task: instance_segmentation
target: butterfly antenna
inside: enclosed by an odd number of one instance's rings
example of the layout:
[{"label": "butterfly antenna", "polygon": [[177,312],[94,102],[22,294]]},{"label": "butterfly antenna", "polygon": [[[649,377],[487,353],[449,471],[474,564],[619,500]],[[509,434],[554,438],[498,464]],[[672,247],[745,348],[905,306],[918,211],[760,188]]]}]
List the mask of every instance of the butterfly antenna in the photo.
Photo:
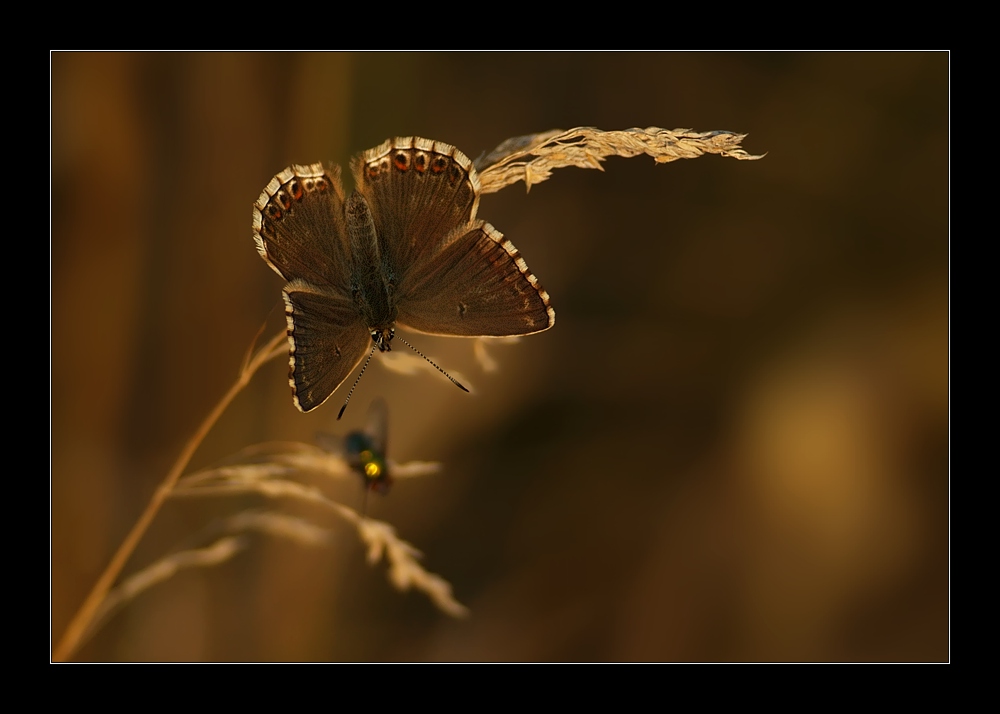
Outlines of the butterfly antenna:
[{"label": "butterfly antenna", "polygon": [[338,414],[337,420],[340,420],[345,410],[357,385],[364,373],[374,353],[375,345],[373,344],[372,348],[359,374],[351,388],[345,401]]},{"label": "butterfly antenna", "polygon": [[469,392],[470,391],[438,365],[427,357],[417,349],[400,337],[401,336],[396,335],[395,339],[397,339],[421,357],[440,372],[454,384],[465,392]]}]

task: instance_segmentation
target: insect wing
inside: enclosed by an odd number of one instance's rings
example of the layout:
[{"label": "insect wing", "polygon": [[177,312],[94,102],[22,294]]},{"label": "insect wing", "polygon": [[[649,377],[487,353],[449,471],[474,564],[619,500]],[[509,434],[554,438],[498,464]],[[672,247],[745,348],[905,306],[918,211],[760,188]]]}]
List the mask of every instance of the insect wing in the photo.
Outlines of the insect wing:
[{"label": "insect wing", "polygon": [[290,381],[296,406],[305,413],[321,405],[351,373],[362,359],[370,342],[368,328],[352,300],[331,292],[325,292],[302,280],[293,280],[283,290],[290,347]]},{"label": "insect wing", "polygon": [[324,167],[321,163],[307,166],[292,166],[277,174],[266,187],[255,204],[253,214],[254,239],[259,254],[276,272],[288,281],[302,279],[314,285],[332,289],[346,297],[350,295],[350,272],[351,260],[344,218],[344,198],[339,166]]},{"label": "insect wing", "polygon": [[478,203],[478,179],[469,159],[452,145],[414,137],[395,138],[363,153],[352,164],[358,190],[365,198],[370,207],[377,230],[388,283],[400,283],[412,268],[433,256],[454,236],[454,230],[468,225],[474,217]]},{"label": "insect wing", "polygon": [[368,412],[364,431],[367,436],[374,451],[384,457],[387,450],[388,418],[388,408],[384,399],[378,398],[371,403]]},{"label": "insect wing", "polygon": [[546,330],[554,324],[555,314],[547,293],[532,274],[514,246],[489,224],[479,221],[478,225],[455,238],[440,252],[424,260],[408,272],[398,287],[398,322],[418,331],[435,334],[463,336],[499,336],[526,335]]}]

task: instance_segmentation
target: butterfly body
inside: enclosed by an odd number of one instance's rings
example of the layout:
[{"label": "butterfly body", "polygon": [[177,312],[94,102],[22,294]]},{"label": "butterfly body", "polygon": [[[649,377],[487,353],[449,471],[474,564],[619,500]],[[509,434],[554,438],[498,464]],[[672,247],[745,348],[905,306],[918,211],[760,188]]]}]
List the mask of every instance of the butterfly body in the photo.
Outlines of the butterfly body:
[{"label": "butterfly body", "polygon": [[456,336],[521,336],[548,329],[555,322],[548,296],[511,243],[486,222],[476,219],[480,185],[471,161],[451,145],[408,136],[389,141],[360,155],[351,164],[357,188],[345,199],[338,166],[291,166],[273,178],[254,206],[254,239],[261,257],[288,282],[283,290],[290,347],[290,381],[296,406],[306,412],[324,402],[362,360],[371,340],[380,351],[389,351],[397,324],[420,332]]},{"label": "butterfly body", "polygon": [[351,293],[357,309],[370,329],[371,338],[380,351],[390,351],[397,313],[391,294],[395,288],[395,274],[391,266],[381,259],[377,230],[369,207],[363,196],[355,190],[347,201],[345,213],[352,259],[351,276]]}]

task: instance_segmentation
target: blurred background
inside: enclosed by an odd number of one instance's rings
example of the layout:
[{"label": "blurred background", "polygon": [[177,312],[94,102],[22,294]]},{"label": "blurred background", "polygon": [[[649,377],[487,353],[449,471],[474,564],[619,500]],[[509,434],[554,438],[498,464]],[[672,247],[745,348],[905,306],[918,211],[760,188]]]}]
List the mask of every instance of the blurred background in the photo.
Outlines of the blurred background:
[{"label": "blurred background", "polygon": [[[205,467],[251,444],[275,440],[311,441],[316,430],[344,433],[362,425],[372,398],[388,400],[391,458],[444,462],[439,474],[398,482],[387,498],[372,497],[368,510],[424,552],[424,566],[448,579],[472,616],[451,620],[419,593],[394,591],[381,566],[369,567],[355,532],[325,511],[250,497],[168,502],[125,569],[127,576],[186,543],[217,517],[268,505],[334,530],[335,546],[315,549],[259,535],[248,550],[216,568],[184,571],[133,600],[76,654],[79,660],[599,661],[941,661],[949,658],[948,55],[943,53],[54,54],[52,60],[51,627],[55,642],[196,427],[231,384],[262,323],[266,338],[283,329],[279,279],[255,253],[250,207],[273,175],[289,164],[348,160],[394,135],[416,135],[451,143],[473,158],[509,137],[555,128],[651,126],[746,132],[745,149],[768,156],[754,163],[711,157],[657,166],[647,157],[608,159],[602,172],[564,168],[526,194],[521,183],[482,198],[479,213],[514,243],[551,296],[558,318],[553,330],[489,349],[500,371],[484,373],[468,340],[411,335],[411,343],[475,387],[466,395],[437,375],[400,376],[373,360],[340,424],[341,392],[308,416],[293,407],[284,356],[265,366],[208,435],[188,470]],[[354,481],[328,487],[331,496],[360,509],[362,487]]]}]

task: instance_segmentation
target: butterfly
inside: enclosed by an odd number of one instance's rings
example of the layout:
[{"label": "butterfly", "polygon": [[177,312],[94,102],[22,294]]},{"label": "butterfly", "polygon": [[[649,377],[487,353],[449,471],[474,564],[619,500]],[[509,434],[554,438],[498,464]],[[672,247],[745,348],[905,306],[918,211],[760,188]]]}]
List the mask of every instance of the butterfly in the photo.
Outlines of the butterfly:
[{"label": "butterfly", "polygon": [[351,166],[356,188],[346,199],[339,165],[294,165],[278,173],[263,190],[253,208],[253,233],[258,253],[287,283],[283,289],[290,353],[290,382],[296,407],[306,413],[325,402],[370,351],[390,352],[397,325],[428,334],[470,337],[528,335],[553,327],[556,316],[549,297],[511,243],[490,224],[476,218],[481,188],[474,164],[460,151],[445,143],[414,137],[391,139],[353,158]]}]

